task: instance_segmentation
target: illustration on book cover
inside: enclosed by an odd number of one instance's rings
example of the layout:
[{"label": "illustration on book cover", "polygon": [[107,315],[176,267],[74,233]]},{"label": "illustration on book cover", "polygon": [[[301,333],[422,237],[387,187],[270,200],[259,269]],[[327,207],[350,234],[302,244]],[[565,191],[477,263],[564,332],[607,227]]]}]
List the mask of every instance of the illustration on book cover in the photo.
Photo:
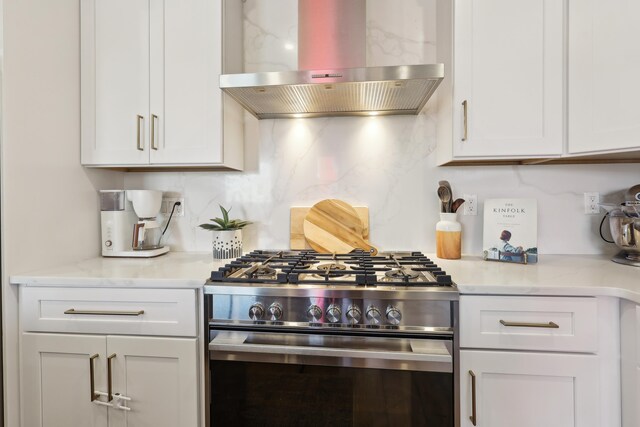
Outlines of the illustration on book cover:
[{"label": "illustration on book cover", "polygon": [[536,263],[538,258],[537,241],[537,201],[533,199],[486,199],[484,206],[484,222],[483,239],[484,259],[488,260],[519,263]]}]

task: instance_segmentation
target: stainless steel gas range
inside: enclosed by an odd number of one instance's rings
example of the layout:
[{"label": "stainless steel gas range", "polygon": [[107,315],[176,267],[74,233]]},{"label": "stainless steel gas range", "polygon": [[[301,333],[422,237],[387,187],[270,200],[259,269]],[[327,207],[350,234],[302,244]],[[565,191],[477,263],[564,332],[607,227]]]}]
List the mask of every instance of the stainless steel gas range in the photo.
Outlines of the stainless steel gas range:
[{"label": "stainless steel gas range", "polygon": [[311,251],[254,251],[213,272],[205,287],[209,335],[208,360],[209,421],[211,426],[224,425],[322,426],[403,425],[458,426],[457,366],[458,362],[457,319],[458,291],[450,277],[420,252],[389,252],[373,256],[365,251],[342,254],[322,254]]}]

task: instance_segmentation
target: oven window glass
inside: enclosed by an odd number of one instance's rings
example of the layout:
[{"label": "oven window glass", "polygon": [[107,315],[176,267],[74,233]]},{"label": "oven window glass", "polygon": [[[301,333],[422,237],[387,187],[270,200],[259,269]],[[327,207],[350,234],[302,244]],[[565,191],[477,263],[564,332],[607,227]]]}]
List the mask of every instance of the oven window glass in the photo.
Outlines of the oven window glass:
[{"label": "oven window glass", "polygon": [[211,361],[211,426],[376,426],[438,426],[454,426],[453,377],[452,373],[424,372],[282,364],[218,361]]}]

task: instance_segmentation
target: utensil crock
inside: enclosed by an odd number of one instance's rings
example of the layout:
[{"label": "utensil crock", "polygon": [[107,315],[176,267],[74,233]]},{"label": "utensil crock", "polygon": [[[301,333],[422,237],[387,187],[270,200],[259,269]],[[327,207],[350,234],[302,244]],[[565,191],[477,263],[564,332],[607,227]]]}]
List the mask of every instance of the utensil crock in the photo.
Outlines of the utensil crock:
[{"label": "utensil crock", "polygon": [[436,224],[436,257],[444,259],[461,259],[461,225],[457,220],[457,213],[440,213],[441,220]]}]

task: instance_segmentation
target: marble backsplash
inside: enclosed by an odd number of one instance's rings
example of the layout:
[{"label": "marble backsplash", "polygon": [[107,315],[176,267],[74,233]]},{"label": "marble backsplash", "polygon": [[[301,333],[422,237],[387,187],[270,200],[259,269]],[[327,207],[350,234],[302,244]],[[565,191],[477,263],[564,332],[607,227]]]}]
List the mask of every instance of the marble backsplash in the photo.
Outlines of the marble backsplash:
[{"label": "marble backsplash", "polygon": [[[613,201],[625,189],[640,182],[640,165],[574,165],[437,167],[435,159],[435,113],[428,108],[421,116],[301,119],[257,121],[248,116],[245,137],[245,172],[178,172],[126,173],[125,188],[147,188],[179,193],[185,200],[185,215],[174,220],[166,239],[174,251],[207,251],[211,249],[211,235],[196,226],[220,214],[218,204],[232,208],[232,215],[253,221],[245,230],[245,246],[249,248],[287,248],[289,243],[289,210],[291,206],[310,206],[323,198],[340,198],[354,205],[369,206],[371,242],[383,250],[416,249],[435,253],[435,224],[439,218],[439,203],[436,193],[438,179],[449,179],[455,195],[478,194],[479,216],[459,216],[463,226],[463,253],[480,254],[482,249],[482,200],[501,197],[530,197],[538,200],[539,250],[541,254],[614,252],[616,248],[601,241],[597,230],[601,216],[583,214],[583,192],[597,192]],[[390,65],[433,62],[435,57],[435,0],[367,0],[367,65]],[[247,71],[296,69],[297,5],[296,0],[246,0],[244,4],[245,22],[245,67]]]}]

